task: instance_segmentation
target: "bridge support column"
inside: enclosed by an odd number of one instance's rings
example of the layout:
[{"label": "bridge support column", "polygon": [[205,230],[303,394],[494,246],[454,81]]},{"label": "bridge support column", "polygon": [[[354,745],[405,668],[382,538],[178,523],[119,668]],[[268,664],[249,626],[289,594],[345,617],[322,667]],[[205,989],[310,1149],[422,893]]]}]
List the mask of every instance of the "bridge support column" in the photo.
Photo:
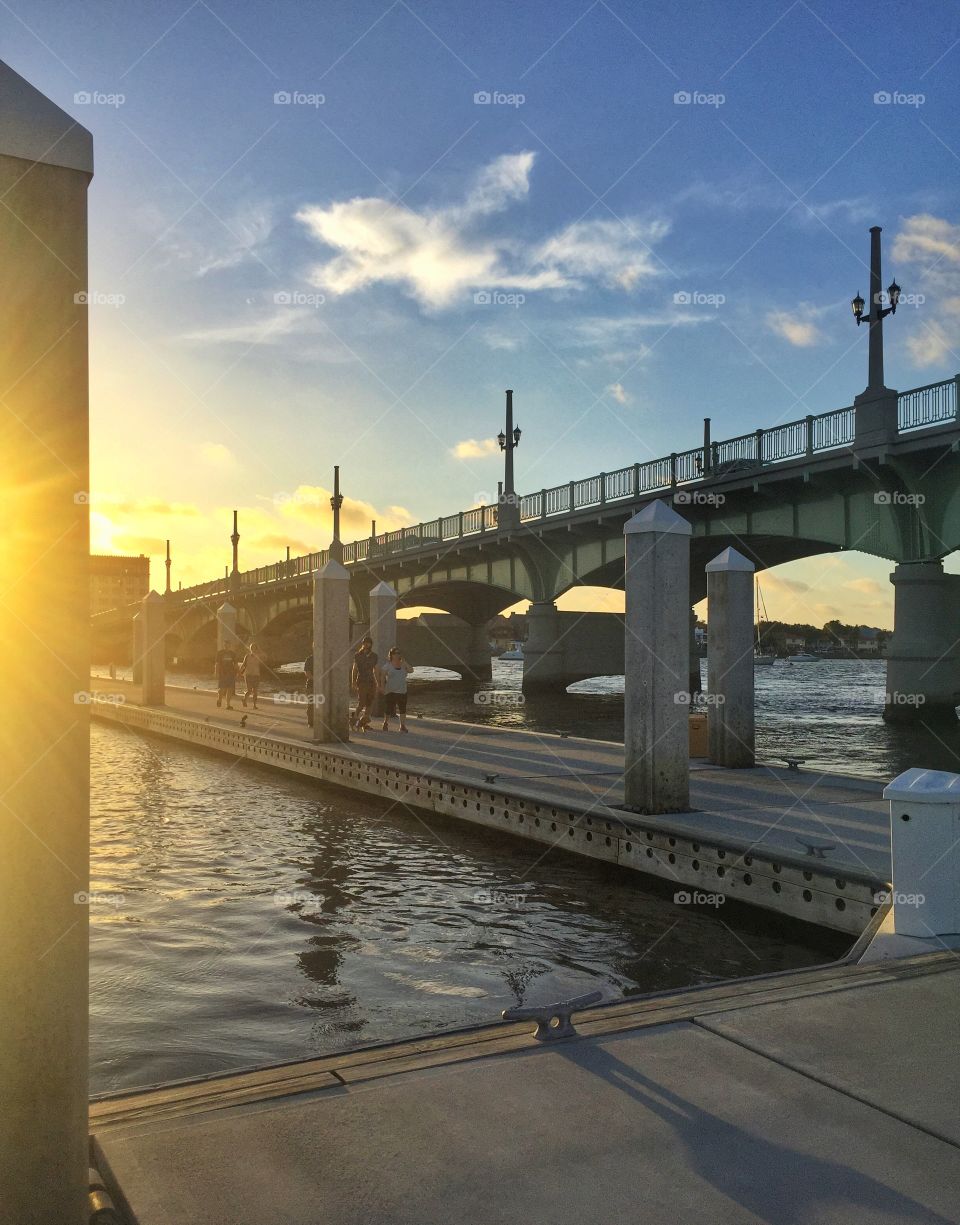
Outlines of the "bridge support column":
[{"label": "bridge support column", "polygon": [[625,524],[625,591],[626,595],[624,724],[625,746],[624,799],[626,808],[647,813],[683,811],[689,807],[689,751],[688,704],[684,699],[689,678],[689,563],[691,526],[663,501],[653,502]]},{"label": "bridge support column", "polygon": [[522,687],[525,692],[564,690],[570,681],[566,673],[564,648],[561,636],[560,615],[553,601],[536,601],[531,604],[527,614],[527,636],[523,648],[523,668]]},{"label": "bridge support column", "polygon": [[710,631],[708,640],[709,680],[709,753],[712,764],[734,768],[752,767],[755,763],[754,736],[753,587],[754,564],[735,549],[728,548],[706,566]]},{"label": "bridge support column", "polygon": [[166,620],[164,599],[157,592],[151,591],[143,600],[139,618],[143,627],[142,686],[142,704],[149,706],[161,706],[165,704],[165,671],[166,667],[165,650]]},{"label": "bridge support column", "polygon": [[470,626],[470,638],[463,670],[463,678],[473,683],[479,683],[492,680],[492,661],[489,635],[486,625]]},{"label": "bridge support column", "polygon": [[956,705],[960,700],[960,576],[944,574],[941,561],[898,564],[890,578],[895,590],[894,633],[887,652],[884,719],[893,722],[956,722]]},{"label": "bridge support column", "polygon": [[331,559],[314,577],[313,596],[314,680],[313,698],[314,702],[313,740],[320,743],[346,742],[349,738],[351,646],[349,608],[349,572],[339,563]]},{"label": "bridge support column", "polygon": [[216,614],[217,630],[216,649],[217,653],[226,648],[237,650],[240,644],[237,634],[237,608],[228,602],[224,602],[217,610]]},{"label": "bridge support column", "polygon": [[695,609],[691,607],[690,612],[689,653],[689,664],[688,668],[689,676],[688,688],[691,698],[702,691],[699,647],[696,638],[697,615]]},{"label": "bridge support column", "polygon": [[132,680],[135,685],[143,685],[144,625],[143,610],[133,615],[131,620],[132,652]]},{"label": "bridge support column", "polygon": [[396,616],[397,594],[391,586],[384,582],[379,582],[369,593],[369,632],[374,644],[373,648],[381,663],[386,662],[388,651],[397,644],[397,620]]}]

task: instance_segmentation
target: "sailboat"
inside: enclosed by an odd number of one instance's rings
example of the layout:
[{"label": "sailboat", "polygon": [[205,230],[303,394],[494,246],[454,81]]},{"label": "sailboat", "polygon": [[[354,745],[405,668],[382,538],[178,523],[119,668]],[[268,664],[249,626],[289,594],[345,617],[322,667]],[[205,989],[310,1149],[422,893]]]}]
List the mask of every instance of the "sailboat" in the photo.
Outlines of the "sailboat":
[{"label": "sailboat", "polygon": [[763,609],[763,619],[768,620],[758,581],[755,585],[756,595],[756,637],[754,657],[754,666],[773,666],[776,657],[771,653],[764,653],[761,644],[761,628],[762,624],[761,613],[761,605]]}]

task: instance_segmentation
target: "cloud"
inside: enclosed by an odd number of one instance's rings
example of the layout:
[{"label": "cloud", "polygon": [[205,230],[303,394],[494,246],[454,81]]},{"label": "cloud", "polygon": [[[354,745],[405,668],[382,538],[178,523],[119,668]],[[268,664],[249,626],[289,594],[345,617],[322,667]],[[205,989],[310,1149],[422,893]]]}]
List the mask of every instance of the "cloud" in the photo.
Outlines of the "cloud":
[{"label": "cloud", "polygon": [[629,402],[630,398],[628,394],[620,382],[615,382],[606,388],[607,391],[618,404],[625,405]]},{"label": "cloud", "polygon": [[205,442],[199,446],[200,455],[204,462],[211,466],[224,470],[238,468],[238,460],[232,451],[223,443]]},{"label": "cloud", "polygon": [[333,257],[312,267],[309,281],[331,295],[347,295],[376,284],[395,284],[427,309],[439,310],[467,300],[471,291],[495,288],[528,292],[581,289],[590,282],[628,291],[658,273],[649,247],[669,232],[666,222],[577,221],[541,243],[525,247],[512,231],[492,235],[486,223],[529,195],[534,152],[500,156],[479,171],[463,199],[457,203],[419,210],[379,197],[356,198],[327,205],[306,205],[295,216],[312,237],[337,252]]},{"label": "cloud", "polygon": [[468,439],[456,443],[452,450],[452,454],[459,459],[478,459],[496,455],[499,451],[499,445],[495,437],[482,440]]},{"label": "cloud", "polygon": [[864,577],[851,580],[842,584],[844,588],[854,591],[864,595],[877,596],[882,596],[887,594],[885,589],[877,580],[870,578]]},{"label": "cloud", "polygon": [[894,259],[909,262],[915,262],[927,257],[935,258],[937,262],[944,260],[960,269],[960,225],[954,225],[945,219],[926,214],[917,214],[904,219],[900,230],[895,237],[892,254]]},{"label": "cloud", "polygon": [[[960,225],[927,213],[905,217],[893,243],[893,258],[908,266],[914,265],[918,288],[923,297],[906,343],[914,363],[920,367],[938,367],[960,352]],[[908,297],[914,289],[906,282],[905,293]],[[908,308],[902,304],[901,313]]]},{"label": "cloud", "polygon": [[797,347],[810,347],[820,342],[824,338],[814,322],[808,319],[804,320],[798,319],[794,315],[779,311],[772,311],[767,316],[766,322],[771,331],[785,339],[791,344]]}]

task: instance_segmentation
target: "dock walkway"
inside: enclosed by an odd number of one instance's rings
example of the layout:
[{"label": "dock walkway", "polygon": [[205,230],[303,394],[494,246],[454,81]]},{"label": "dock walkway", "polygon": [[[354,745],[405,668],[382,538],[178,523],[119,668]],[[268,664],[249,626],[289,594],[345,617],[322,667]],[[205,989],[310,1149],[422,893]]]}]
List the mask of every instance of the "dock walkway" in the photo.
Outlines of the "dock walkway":
[{"label": "dock walkway", "polygon": [[212,692],[168,686],[166,707],[139,706],[139,688],[128,682],[94,679],[92,714],[135,730],[167,736],[222,753],[360,790],[663,877],[683,887],[725,896],[859,935],[877,909],[875,894],[889,880],[889,817],[879,783],[794,770],[773,763],[748,770],[724,770],[703,761],[691,761],[691,812],[639,817],[622,809],[623,745],[617,743],[426,718],[412,718],[410,735],[375,730],[334,746],[312,744],[303,705],[263,699],[259,711],[218,709]]},{"label": "dock walkway", "polygon": [[830,966],[652,996],[591,1009],[575,1018],[579,1036],[551,1044],[536,1043],[526,1023],[505,1024],[99,1100],[91,1106],[94,1158],[114,1197],[138,1225],[313,1225],[320,1220],[335,1225],[488,1225],[578,1225],[595,1220],[673,1225],[958,1225],[960,1213],[960,959],[948,951],[893,962]]}]

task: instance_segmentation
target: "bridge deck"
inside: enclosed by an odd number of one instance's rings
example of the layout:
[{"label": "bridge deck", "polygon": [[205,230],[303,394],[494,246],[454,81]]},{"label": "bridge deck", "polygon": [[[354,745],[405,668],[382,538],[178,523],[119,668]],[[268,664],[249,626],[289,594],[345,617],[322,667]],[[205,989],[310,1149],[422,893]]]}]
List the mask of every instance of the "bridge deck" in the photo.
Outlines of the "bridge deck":
[{"label": "bridge deck", "polygon": [[[217,709],[213,692],[168,687],[166,708],[140,708],[138,686],[98,679],[91,683],[100,697],[122,694],[123,703],[94,702],[93,713],[225,752],[366,790],[581,852],[726,893],[739,883],[743,900],[786,910],[779,896],[791,880],[806,902],[813,873],[818,878],[812,890],[827,889],[835,911],[837,889],[844,893],[847,878],[860,883],[860,902],[870,903],[872,889],[890,878],[888,811],[878,783],[766,765],[743,771],[724,770],[696,760],[691,762],[691,812],[640,817],[622,810],[622,744],[411,716],[411,733],[372,731],[337,746],[313,746],[303,706],[262,701],[260,711]],[[764,900],[748,895],[752,876],[762,872],[779,877]],[[551,820],[559,812],[576,815],[576,830]],[[861,930],[860,912],[839,924],[845,930]],[[393,768],[402,772],[403,786],[394,781]],[[315,763],[327,759],[326,773]]]}]

